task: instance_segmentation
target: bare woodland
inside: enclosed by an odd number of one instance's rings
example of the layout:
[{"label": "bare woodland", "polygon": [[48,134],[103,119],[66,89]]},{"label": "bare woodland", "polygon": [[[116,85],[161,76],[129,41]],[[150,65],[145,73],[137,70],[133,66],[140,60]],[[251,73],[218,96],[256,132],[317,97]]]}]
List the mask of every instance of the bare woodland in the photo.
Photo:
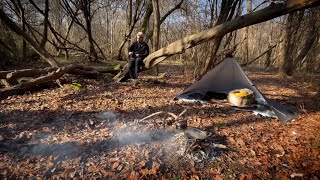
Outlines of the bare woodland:
[{"label": "bare woodland", "polygon": [[[120,83],[115,87],[122,87],[124,82],[129,79],[127,66],[129,45],[135,41],[137,32],[143,32],[151,51],[148,57],[144,59],[144,70],[155,74],[157,80],[159,73],[171,73],[161,66],[165,62],[179,63],[183,67],[178,71],[185,77],[189,77],[193,80],[197,80],[225,59],[226,55],[232,55],[245,68],[255,68],[268,72],[275,72],[274,76],[285,81],[295,79],[300,82],[308,83],[317,90],[311,98],[320,98],[320,0],[259,0],[255,1],[251,0],[51,0],[0,0],[0,100],[35,91],[40,91],[54,87],[63,89],[63,84],[72,82],[67,78],[82,79],[99,79],[106,83]],[[121,64],[121,68],[115,68],[117,64]],[[158,80],[151,81],[159,83]],[[153,67],[157,69],[153,72]]]},{"label": "bare woodland", "polygon": [[[252,8],[252,2],[248,1],[245,6],[241,0],[234,0],[218,2],[212,1],[190,1],[162,2],[154,1],[150,2],[140,1],[104,1],[100,2],[90,1],[77,1],[39,2],[31,1],[1,1],[1,29],[3,36],[0,40],[2,48],[1,55],[3,56],[2,65],[14,60],[23,61],[32,60],[33,56],[40,56],[54,67],[59,67],[56,59],[61,58],[70,59],[70,55],[85,55],[88,62],[111,61],[116,59],[127,60],[127,53],[126,49],[137,31],[142,31],[147,34],[146,41],[151,45],[153,53],[144,61],[147,69],[168,58],[179,59],[177,54],[183,54],[183,61],[193,63],[195,67],[194,74],[195,78],[200,77],[223,59],[226,53],[231,53],[245,65],[255,64],[269,66],[279,67],[279,73],[290,76],[296,71],[305,70],[312,73],[319,69],[317,46],[319,41],[318,8],[308,9],[319,5],[319,1],[313,0],[288,1],[276,3],[256,2],[254,12]],[[120,82],[126,74],[125,70],[114,78]],[[208,47],[210,52],[201,52]],[[297,41],[301,43],[289,44]]]}]

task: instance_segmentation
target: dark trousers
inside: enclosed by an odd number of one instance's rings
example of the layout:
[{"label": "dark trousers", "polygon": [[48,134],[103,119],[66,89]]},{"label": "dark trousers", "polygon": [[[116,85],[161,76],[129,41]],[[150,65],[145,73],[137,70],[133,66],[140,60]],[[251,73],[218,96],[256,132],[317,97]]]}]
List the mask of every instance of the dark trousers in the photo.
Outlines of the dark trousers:
[{"label": "dark trousers", "polygon": [[132,58],[130,59],[128,64],[129,72],[130,77],[133,79],[137,78],[138,71],[139,73],[142,68],[143,64],[143,58],[139,57],[137,58]]}]

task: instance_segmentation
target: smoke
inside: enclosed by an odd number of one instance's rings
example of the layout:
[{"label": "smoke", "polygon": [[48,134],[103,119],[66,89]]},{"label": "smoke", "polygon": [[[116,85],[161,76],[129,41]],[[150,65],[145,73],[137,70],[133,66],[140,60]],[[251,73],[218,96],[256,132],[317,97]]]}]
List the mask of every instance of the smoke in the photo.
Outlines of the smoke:
[{"label": "smoke", "polygon": [[[103,148],[109,148],[109,150],[119,149],[117,151],[125,151],[128,145],[129,146],[134,149],[134,152],[138,151],[143,152],[148,152],[152,153],[148,155],[142,154],[135,157],[136,161],[145,160],[149,160],[148,163],[152,164],[155,162],[160,161],[164,165],[163,167],[171,169],[182,168],[184,163],[179,163],[184,154],[187,147],[188,137],[182,132],[174,130],[155,129],[155,128],[150,129],[147,125],[139,125],[132,123],[126,123],[123,127],[114,128],[111,139],[108,143],[104,144]],[[151,165],[147,168],[150,169]]]},{"label": "smoke", "polygon": [[[172,159],[181,159],[185,161],[193,160],[197,166],[202,167],[206,162],[214,160],[222,151],[228,149],[225,145],[215,141],[207,137],[204,132],[195,128],[189,128],[183,132],[175,130],[175,131],[154,130],[150,130],[147,126],[142,126],[136,125],[132,123],[128,123],[122,127],[114,129],[112,138],[114,139],[113,143],[117,144],[121,147],[128,145],[135,145],[141,143],[147,143],[151,145],[151,146],[146,147],[151,149],[157,147],[162,147],[163,157],[169,163],[175,161]],[[152,146],[153,143],[161,144],[161,146]],[[160,151],[160,148],[155,150]],[[198,139],[199,141],[194,140]]]},{"label": "smoke", "polygon": [[112,137],[104,142],[104,147],[106,148],[123,147],[121,146],[132,145],[141,143],[143,144],[148,143],[152,143],[164,141],[171,138],[175,136],[176,132],[168,130],[167,131],[156,129],[150,129],[148,125],[144,125],[138,124],[133,121],[127,121],[125,115],[123,118],[119,113],[115,113],[112,111],[106,111],[106,112],[99,113],[97,117],[105,121],[105,126],[103,127],[111,131]]},{"label": "smoke", "polygon": [[124,126],[118,128],[114,128],[113,133],[112,131],[113,137],[112,135],[113,140],[117,142],[119,146],[123,146],[131,144],[144,143],[148,143],[161,142],[171,138],[175,136],[176,132],[172,131],[156,130],[151,130],[146,126],[142,126],[131,123],[129,123]]}]

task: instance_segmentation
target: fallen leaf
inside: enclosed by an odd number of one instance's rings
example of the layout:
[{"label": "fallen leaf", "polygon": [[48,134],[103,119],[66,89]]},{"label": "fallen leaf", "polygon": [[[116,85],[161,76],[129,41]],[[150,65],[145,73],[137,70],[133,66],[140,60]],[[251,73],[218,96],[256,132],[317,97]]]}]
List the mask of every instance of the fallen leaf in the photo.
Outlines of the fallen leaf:
[{"label": "fallen leaf", "polygon": [[123,164],[120,164],[117,168],[118,171],[121,171],[123,168]]},{"label": "fallen leaf", "polygon": [[223,177],[220,175],[216,175],[214,179],[217,180],[223,180]]},{"label": "fallen leaf", "polygon": [[115,110],[120,113],[127,114],[132,114],[129,112],[116,107]]},{"label": "fallen leaf", "polygon": [[140,170],[140,173],[143,175],[141,176],[149,175],[150,174],[148,169],[144,169]]},{"label": "fallen leaf", "polygon": [[256,156],[256,154],[254,150],[250,149],[250,153],[252,156]]},{"label": "fallen leaf", "polygon": [[200,180],[200,178],[196,175],[192,175],[191,178],[191,180]]},{"label": "fallen leaf", "polygon": [[70,178],[73,178],[75,176],[76,172],[74,171],[75,172],[71,172],[69,175]]},{"label": "fallen leaf", "polygon": [[245,180],[245,175],[244,174],[240,174],[239,179],[240,180]]},{"label": "fallen leaf", "polygon": [[272,144],[273,151],[274,149],[277,153],[277,154],[279,157],[284,155],[285,153],[284,148],[280,145],[276,143]]},{"label": "fallen leaf", "polygon": [[142,168],[143,167],[144,167],[147,161],[145,160],[142,161],[137,165]]},{"label": "fallen leaf", "polygon": [[114,66],[113,69],[116,70],[120,70],[121,68],[121,64],[118,64]]},{"label": "fallen leaf", "polygon": [[117,161],[112,165],[112,169],[115,170],[119,165],[119,161]]},{"label": "fallen leaf", "polygon": [[119,157],[114,157],[116,158],[110,158],[109,161],[110,163],[115,162],[120,160]]},{"label": "fallen leaf", "polygon": [[131,180],[135,180],[139,179],[139,173],[134,171],[131,172],[131,173],[127,175],[126,179]]},{"label": "fallen leaf", "polygon": [[233,137],[228,137],[227,139],[230,144],[236,144],[236,142]]},{"label": "fallen leaf", "polygon": [[75,168],[68,168],[64,173],[65,176],[71,176],[69,175],[75,171]]},{"label": "fallen leaf", "polygon": [[157,171],[158,172],[160,165],[160,164],[154,161],[152,163],[152,167],[149,172],[150,172],[150,174],[156,175]]},{"label": "fallen leaf", "polygon": [[245,142],[241,139],[238,139],[237,142],[237,144],[241,146],[245,146]]},{"label": "fallen leaf", "polygon": [[146,148],[143,152],[144,156],[147,158],[149,158],[149,152]]}]

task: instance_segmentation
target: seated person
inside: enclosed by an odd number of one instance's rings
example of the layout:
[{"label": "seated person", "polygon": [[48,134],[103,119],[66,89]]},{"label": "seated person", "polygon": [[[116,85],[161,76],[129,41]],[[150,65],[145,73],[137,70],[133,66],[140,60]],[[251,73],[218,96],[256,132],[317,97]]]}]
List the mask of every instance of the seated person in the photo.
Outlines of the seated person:
[{"label": "seated person", "polygon": [[136,38],[137,36],[137,41],[134,42],[129,48],[129,61],[128,66],[129,70],[129,74],[131,78],[132,79],[136,79],[137,77],[138,72],[142,69],[143,65],[143,61],[149,54],[149,47],[147,43],[145,42],[144,41],[144,36],[142,32],[138,32]]}]

